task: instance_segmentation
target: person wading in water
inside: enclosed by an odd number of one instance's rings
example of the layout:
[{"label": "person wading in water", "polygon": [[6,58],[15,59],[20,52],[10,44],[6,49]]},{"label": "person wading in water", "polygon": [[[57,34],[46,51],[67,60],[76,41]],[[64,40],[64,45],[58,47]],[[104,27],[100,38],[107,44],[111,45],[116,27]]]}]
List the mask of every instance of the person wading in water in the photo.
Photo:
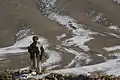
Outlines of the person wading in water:
[{"label": "person wading in water", "polygon": [[42,69],[41,65],[42,57],[44,52],[44,48],[43,47],[40,43],[39,41],[38,43],[38,37],[37,36],[33,36],[32,40],[33,38],[33,44],[32,42],[28,48],[28,52],[30,53],[30,61],[31,59],[30,66],[30,71],[34,71],[38,73],[42,73]]}]

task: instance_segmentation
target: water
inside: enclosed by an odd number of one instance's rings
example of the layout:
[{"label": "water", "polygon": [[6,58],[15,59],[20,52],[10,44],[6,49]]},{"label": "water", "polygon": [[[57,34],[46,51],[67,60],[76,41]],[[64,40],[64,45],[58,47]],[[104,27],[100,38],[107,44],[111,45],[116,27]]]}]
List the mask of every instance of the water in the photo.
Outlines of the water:
[{"label": "water", "polygon": [[[112,25],[116,25],[119,29],[119,22],[120,18],[118,17],[120,12],[119,9],[120,7],[112,2],[107,0],[103,1],[97,1],[91,0],[87,1],[83,0],[71,0],[68,2],[67,0],[61,1],[57,1],[55,6],[54,7],[52,2],[52,8],[50,8],[47,4],[48,13],[51,13],[44,16],[40,12],[39,8],[36,4],[36,0],[1,0],[0,3],[0,9],[3,13],[0,13],[0,39],[1,37],[0,47],[2,48],[13,45],[17,42],[17,38],[21,38],[19,39],[21,40],[30,35],[36,34],[40,36],[40,37],[44,37],[48,42],[46,43],[49,43],[49,47],[46,48],[50,50],[48,53],[51,52],[48,58],[47,59],[45,58],[43,62],[50,62],[45,60],[51,60],[52,63],[53,60],[54,64],[49,63],[51,64],[45,63],[49,66],[46,68],[49,68],[53,66],[59,65],[61,66],[56,68],[56,69],[65,68],[77,67],[79,68],[81,66],[86,68],[86,65],[90,65],[92,66],[88,66],[92,71],[93,69],[95,64],[102,63],[104,62],[112,59],[109,55],[111,52],[114,53],[118,50],[112,51],[106,51],[104,48],[106,47],[119,46],[119,39],[116,35],[120,35],[119,31],[114,30],[103,24],[94,22],[96,15],[90,16],[86,15],[92,10],[90,9],[94,9],[97,11],[96,12],[104,14],[105,18],[106,16],[109,22],[110,21]],[[25,52],[21,53],[17,53],[15,56],[10,50],[11,54],[4,55],[0,55],[0,68],[1,70],[6,68],[15,69],[23,68],[29,66],[29,54]],[[16,37],[16,35],[20,30],[21,32],[21,27],[27,28],[29,27],[31,33],[19,34],[22,35],[21,37]],[[60,36],[63,34],[67,35],[58,40],[56,36]],[[13,53],[15,52],[16,49],[12,49]],[[29,45],[27,40],[26,39],[27,42],[23,41]],[[110,35],[110,33],[115,34],[115,35]],[[24,24],[26,26],[20,26]],[[112,65],[111,67],[117,67]],[[0,52],[1,54],[5,54],[1,52]],[[51,55],[53,59],[54,60],[51,59]],[[54,61],[55,58],[57,62]],[[109,6],[105,6],[108,5],[109,2]],[[5,51],[9,51],[9,48],[8,50]],[[72,25],[73,27],[70,26]],[[27,46],[22,46],[25,47]]]}]

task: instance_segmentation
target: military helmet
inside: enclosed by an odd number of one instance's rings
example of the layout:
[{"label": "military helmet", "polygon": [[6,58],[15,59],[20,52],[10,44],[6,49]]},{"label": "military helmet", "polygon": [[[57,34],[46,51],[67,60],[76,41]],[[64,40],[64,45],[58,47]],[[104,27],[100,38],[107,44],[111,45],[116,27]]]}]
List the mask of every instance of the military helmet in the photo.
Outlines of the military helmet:
[{"label": "military helmet", "polygon": [[34,36],[32,37],[33,41],[38,40],[38,36]]}]

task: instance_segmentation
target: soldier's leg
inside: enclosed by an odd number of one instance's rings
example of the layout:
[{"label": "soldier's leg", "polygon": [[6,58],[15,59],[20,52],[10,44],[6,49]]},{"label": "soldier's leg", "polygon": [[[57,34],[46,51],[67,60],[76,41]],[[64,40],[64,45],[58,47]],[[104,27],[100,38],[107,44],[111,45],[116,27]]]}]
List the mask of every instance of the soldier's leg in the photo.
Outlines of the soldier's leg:
[{"label": "soldier's leg", "polygon": [[41,67],[42,64],[40,60],[40,56],[38,56],[37,59],[37,72],[40,73],[42,72],[42,65]]},{"label": "soldier's leg", "polygon": [[37,68],[37,59],[36,52],[34,58],[35,62],[35,66],[34,64],[35,68]]},{"label": "soldier's leg", "polygon": [[42,64],[40,60],[39,62],[39,70],[41,74],[42,72]]},{"label": "soldier's leg", "polygon": [[42,65],[42,55],[40,55],[39,58],[39,67],[41,74],[43,70]]},{"label": "soldier's leg", "polygon": [[32,66],[31,64],[32,68],[32,71],[36,71],[36,60],[35,55],[32,60]]},{"label": "soldier's leg", "polygon": [[32,65],[33,63],[31,59],[30,60],[30,66],[29,70],[32,70]]},{"label": "soldier's leg", "polygon": [[29,70],[32,71],[33,70],[33,66],[34,60],[32,59],[34,59],[31,55],[30,57],[30,65]]}]

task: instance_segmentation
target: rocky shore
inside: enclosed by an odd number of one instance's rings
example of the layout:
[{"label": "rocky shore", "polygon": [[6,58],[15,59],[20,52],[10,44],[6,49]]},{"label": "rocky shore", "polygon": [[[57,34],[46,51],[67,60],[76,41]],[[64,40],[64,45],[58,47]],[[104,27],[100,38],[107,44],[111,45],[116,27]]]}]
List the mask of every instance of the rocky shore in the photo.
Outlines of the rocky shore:
[{"label": "rocky shore", "polygon": [[[6,70],[1,72],[0,73],[0,80],[120,80],[120,76],[109,75],[103,74],[100,72],[94,72],[90,74],[92,75],[86,76],[88,75],[84,75],[74,76],[70,74],[65,74],[51,73],[48,75],[42,78],[37,78],[39,79],[34,78],[30,77],[32,78],[23,79],[19,77],[20,78],[16,78],[21,75],[22,76],[24,76],[20,74],[25,74],[26,73],[27,75],[27,71],[23,71],[20,73],[19,71],[15,72],[10,70]],[[35,76],[37,75],[32,75]]]}]

